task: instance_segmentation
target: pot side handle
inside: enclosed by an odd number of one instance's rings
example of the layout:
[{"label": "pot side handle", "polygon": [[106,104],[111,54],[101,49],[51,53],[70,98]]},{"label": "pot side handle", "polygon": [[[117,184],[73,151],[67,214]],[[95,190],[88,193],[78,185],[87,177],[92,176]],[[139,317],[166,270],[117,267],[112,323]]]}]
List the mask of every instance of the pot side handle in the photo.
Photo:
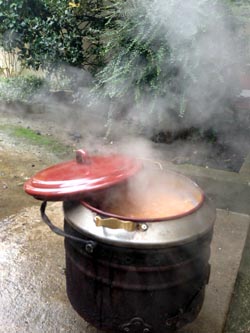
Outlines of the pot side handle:
[{"label": "pot side handle", "polygon": [[84,244],[85,246],[85,251],[90,254],[91,252],[92,254],[97,244],[94,241],[90,240],[86,240],[66,233],[62,230],[53,224],[48,217],[45,212],[47,204],[47,201],[44,201],[41,205],[40,210],[42,219],[45,223],[52,231],[58,235]]},{"label": "pot side handle", "polygon": [[133,222],[129,221],[122,221],[116,218],[102,218],[99,216],[95,216],[94,220],[97,227],[101,227],[100,226],[112,229],[123,229],[127,231],[133,231],[137,230],[137,224]]},{"label": "pot side handle", "polygon": [[112,218],[103,218],[97,215],[96,217],[95,215],[94,221],[97,227],[105,227],[111,229],[122,229],[130,232],[135,231],[145,231],[148,229],[148,225],[145,223],[136,223],[131,221],[125,220],[119,220],[121,219],[110,217]]}]

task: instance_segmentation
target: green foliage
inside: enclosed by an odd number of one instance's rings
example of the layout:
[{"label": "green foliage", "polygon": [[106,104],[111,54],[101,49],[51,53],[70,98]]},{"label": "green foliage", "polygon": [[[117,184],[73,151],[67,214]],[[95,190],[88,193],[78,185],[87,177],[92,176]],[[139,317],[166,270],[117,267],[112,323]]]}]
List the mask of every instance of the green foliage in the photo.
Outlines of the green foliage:
[{"label": "green foliage", "polygon": [[34,96],[41,92],[45,92],[47,88],[45,85],[45,81],[41,78],[33,75],[27,76],[19,76],[15,77],[5,78],[4,77],[0,78],[0,100],[6,101],[8,102],[12,101],[31,102],[33,101]]},{"label": "green foliage", "polygon": [[63,64],[67,64],[82,68],[87,68],[94,72],[101,62],[100,53],[98,50],[101,45],[99,37],[99,32],[104,24],[104,20],[100,13],[99,7],[101,6],[102,0],[92,0],[88,1],[82,0],[77,2],[64,0],[0,0],[0,45],[6,50],[18,50],[18,55],[24,66],[31,67],[36,69],[41,68],[50,70]]},{"label": "green foliage", "polygon": [[175,81],[178,75],[177,62],[167,41],[160,33],[161,25],[152,21],[148,14],[150,5],[144,6],[127,1],[123,2],[116,2],[113,13],[111,13],[106,28],[104,39],[108,41],[105,46],[104,51],[104,55],[109,60],[104,69],[98,73],[97,77],[98,83],[97,87],[102,89],[105,87],[105,94],[112,98],[122,98],[130,95],[134,101],[138,102],[148,93],[156,97],[164,95],[167,86],[172,90],[177,88]]},{"label": "green foliage", "polygon": [[[227,80],[226,71],[234,60],[227,52],[227,35],[223,35],[220,30],[225,21],[220,12],[216,10],[217,1],[203,0],[190,2],[190,9],[188,3],[178,0],[166,2],[162,1],[148,1],[118,0],[110,13],[103,39],[107,42],[104,49],[104,55],[107,60],[107,64],[97,75],[97,92],[116,102],[135,104],[146,113],[154,113],[159,115],[159,108],[164,105],[163,112],[175,110],[180,117],[184,117],[188,100],[199,99],[201,95],[204,102],[208,102],[215,92],[224,95]],[[214,33],[217,25],[219,33]],[[183,12],[178,8],[184,8]],[[224,83],[225,87],[220,91]],[[186,16],[190,13],[190,18]]]}]

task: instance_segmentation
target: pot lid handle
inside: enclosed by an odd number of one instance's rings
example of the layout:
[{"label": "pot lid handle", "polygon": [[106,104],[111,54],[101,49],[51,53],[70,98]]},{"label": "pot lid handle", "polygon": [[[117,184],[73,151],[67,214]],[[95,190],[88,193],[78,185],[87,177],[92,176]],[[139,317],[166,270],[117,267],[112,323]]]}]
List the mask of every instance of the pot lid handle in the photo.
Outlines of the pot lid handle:
[{"label": "pot lid handle", "polygon": [[81,149],[80,149],[76,151],[76,162],[80,164],[84,164],[88,165],[91,164],[91,160],[88,154],[85,150]]}]

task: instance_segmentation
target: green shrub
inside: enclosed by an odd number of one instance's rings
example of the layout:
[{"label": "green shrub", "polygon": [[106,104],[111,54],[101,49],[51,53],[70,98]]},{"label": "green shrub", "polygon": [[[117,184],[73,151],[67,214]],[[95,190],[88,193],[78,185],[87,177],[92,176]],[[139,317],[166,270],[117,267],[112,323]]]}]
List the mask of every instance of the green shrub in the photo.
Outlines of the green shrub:
[{"label": "green shrub", "polygon": [[192,104],[192,109],[196,111],[196,118],[200,117],[201,113],[209,115],[217,111],[218,103],[227,99],[231,93],[233,72],[237,46],[231,35],[231,28],[227,18],[227,10],[219,8],[223,5],[217,0],[186,1],[179,0],[165,1],[157,0],[153,1],[147,0],[141,1],[126,0],[117,0],[110,15],[103,40],[106,41],[104,52],[107,62],[106,66],[97,74],[97,92],[110,100],[112,105],[109,117],[114,117],[114,113],[121,109],[120,104],[133,110],[133,114],[143,112],[145,118],[153,117],[161,124],[163,115],[169,114],[179,121],[184,118],[188,105]]},{"label": "green shrub", "polygon": [[34,98],[38,96],[38,94],[44,93],[48,89],[45,84],[45,79],[41,78],[34,75],[28,75],[26,76],[21,76],[11,77],[7,78],[3,77],[0,78],[0,100],[8,102],[15,101],[27,102],[29,103],[34,101]]},{"label": "green shrub", "polygon": [[35,69],[44,69],[50,71],[55,70],[63,64],[65,64],[75,67],[87,69],[95,72],[97,67],[101,64],[102,60],[98,51],[101,46],[101,42],[99,38],[100,31],[104,25],[105,19],[102,15],[103,0],[92,0],[88,1],[84,0],[75,1],[61,0],[0,0],[0,45],[4,50],[9,51],[15,50],[23,66]]}]

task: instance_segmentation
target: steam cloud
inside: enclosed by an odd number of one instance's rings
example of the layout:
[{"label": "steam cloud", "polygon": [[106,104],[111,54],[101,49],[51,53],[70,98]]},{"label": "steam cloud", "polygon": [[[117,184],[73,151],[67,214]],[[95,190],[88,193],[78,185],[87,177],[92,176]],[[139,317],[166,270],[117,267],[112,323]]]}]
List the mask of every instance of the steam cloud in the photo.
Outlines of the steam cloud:
[{"label": "steam cloud", "polygon": [[[145,95],[140,103],[135,104],[128,98],[125,103],[112,103],[108,100],[92,100],[93,95],[89,95],[87,88],[81,96],[84,103],[84,108],[86,112],[101,118],[101,122],[105,125],[111,140],[116,141],[128,136],[140,134],[141,129],[146,137],[150,137],[157,131],[173,131],[193,126],[197,126],[205,128],[223,126],[224,113],[231,99],[239,93],[238,73],[242,63],[239,44],[234,33],[234,23],[228,8],[221,1],[211,0],[192,0],[188,1],[174,0],[168,1],[160,0],[146,1],[140,0],[136,1],[128,0],[126,6],[135,7],[145,13],[152,26],[157,23],[161,28],[159,34],[159,40],[165,40],[172,49],[173,56],[177,61],[180,73],[177,84],[181,85],[185,93],[182,97],[170,89],[156,101],[156,112],[150,112],[152,102],[149,95]],[[183,110],[172,112],[179,100],[183,99]],[[104,87],[105,91],[111,90],[114,83],[112,82]],[[128,74],[127,82],[132,81]],[[90,103],[86,103],[87,98],[90,98]],[[93,135],[96,129],[93,127]]]},{"label": "steam cloud", "polygon": [[[179,61],[181,76],[183,80],[185,95],[186,112],[174,115],[170,112],[177,97],[170,91],[163,97],[159,97],[157,101],[157,115],[149,113],[150,101],[146,95],[141,105],[133,105],[128,101],[129,108],[124,112],[121,105],[115,105],[114,118],[110,117],[110,101],[106,99],[93,99],[91,76],[86,72],[77,72],[72,69],[74,75],[77,81],[75,95],[78,99],[78,105],[67,105],[63,102],[59,103],[48,97],[48,103],[51,111],[49,115],[51,121],[61,125],[64,130],[78,132],[84,140],[84,146],[91,147],[91,151],[98,150],[108,126],[111,130],[109,141],[120,141],[123,150],[129,152],[138,151],[131,137],[141,136],[138,128],[143,128],[145,136],[149,138],[157,131],[177,130],[184,127],[197,126],[223,126],[223,122],[217,120],[223,117],[225,110],[225,101],[236,95],[238,87],[237,74],[242,60],[233,30],[233,22],[227,8],[221,1],[211,0],[191,0],[187,1],[179,0],[153,0],[149,1],[141,0],[127,0],[127,6],[140,6],[152,23],[159,22],[162,27],[159,38],[164,39],[170,44],[175,56]],[[138,145],[141,155],[152,156],[152,145],[139,138]],[[192,82],[185,80],[185,78],[192,78]],[[127,143],[128,149],[124,148]]]},{"label": "steam cloud", "polygon": [[[221,113],[224,113],[227,101],[238,93],[239,86],[238,77],[239,68],[242,60],[239,51],[239,45],[234,34],[234,24],[227,7],[222,5],[222,1],[192,0],[188,1],[174,0],[168,1],[160,0],[149,1],[139,1],[139,5],[146,10],[148,16],[152,22],[157,22],[162,27],[160,39],[164,38],[171,47],[175,57],[179,62],[182,82],[179,84],[184,84],[185,98],[187,105],[187,112],[179,115],[184,119],[174,117],[168,110],[175,104],[175,99],[179,97],[169,91],[164,98],[158,98],[157,107],[160,114],[161,122],[158,126],[158,130],[172,130],[187,126],[216,126]],[[153,132],[157,121],[156,116],[144,111],[148,103],[143,103],[139,117],[149,132]],[[134,109],[132,109],[130,114],[136,122]]]}]

